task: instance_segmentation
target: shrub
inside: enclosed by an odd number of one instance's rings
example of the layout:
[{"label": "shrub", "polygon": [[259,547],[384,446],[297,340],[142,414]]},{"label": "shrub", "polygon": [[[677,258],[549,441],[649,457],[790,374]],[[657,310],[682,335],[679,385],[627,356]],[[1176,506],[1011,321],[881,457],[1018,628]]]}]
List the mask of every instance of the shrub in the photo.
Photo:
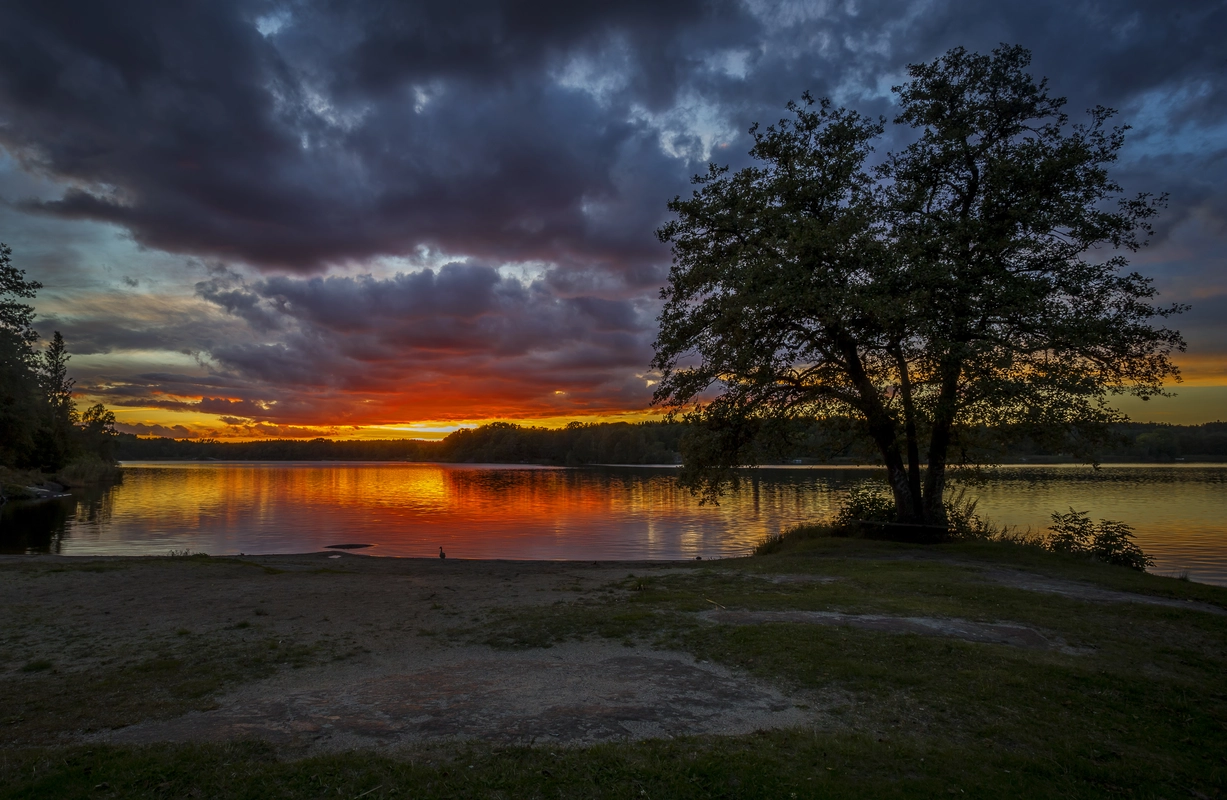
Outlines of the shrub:
[{"label": "shrub", "polygon": [[1101,520],[1093,540],[1092,557],[1107,563],[1121,565],[1143,572],[1148,567],[1153,565],[1153,561],[1132,539],[1133,528],[1122,522],[1109,520]]},{"label": "shrub", "polygon": [[121,475],[118,467],[104,460],[96,455],[90,454],[74,460],[60,471],[56,476],[57,481],[67,486],[79,486],[100,483],[115,480]]},{"label": "shrub", "polygon": [[779,552],[784,546],[784,534],[775,534],[767,536],[756,545],[753,551],[753,555],[759,556]]},{"label": "shrub", "polygon": [[1033,531],[1029,526],[1026,530],[1020,530],[1015,526],[1004,526],[989,538],[993,541],[1002,542],[1024,546],[1044,548],[1047,542],[1046,537],[1041,533]]},{"label": "shrub", "polygon": [[778,552],[793,546],[802,541],[833,536],[836,532],[829,526],[822,524],[815,525],[798,525],[779,534],[767,536],[756,545],[753,551],[753,555],[766,555]]},{"label": "shrub", "polygon": [[961,488],[946,499],[943,504],[947,522],[950,529],[952,538],[967,540],[985,540],[992,539],[1001,532],[992,523],[981,518],[976,512],[978,499],[967,496],[966,488]]},{"label": "shrub", "polygon": [[1051,516],[1053,523],[1048,529],[1052,532],[1044,546],[1053,551],[1088,557],[1111,564],[1125,566],[1142,572],[1154,562],[1132,539],[1133,528],[1120,521],[1101,519],[1098,524],[1092,523],[1087,512],[1080,512],[1070,508],[1069,513],[1054,512]]},{"label": "shrub", "polygon": [[7,500],[16,501],[34,499],[37,495],[30,491],[26,487],[19,484],[5,484],[0,492]]},{"label": "shrub", "polygon": [[1067,515],[1056,511],[1051,515],[1052,523],[1049,528],[1051,534],[1047,541],[1047,549],[1057,552],[1084,555],[1089,553],[1094,536],[1094,526],[1086,512],[1077,512],[1071,508]]},{"label": "shrub", "polygon": [[847,527],[859,521],[888,523],[896,520],[894,499],[884,493],[880,487],[868,484],[862,484],[851,490],[836,516],[835,525],[839,527]]},{"label": "shrub", "polygon": [[996,524],[990,519],[982,517],[976,513],[978,502],[976,498],[967,496],[966,487],[962,487],[956,492],[951,494],[944,502],[944,508],[952,539],[967,541],[986,541],[1001,542],[1026,546],[1045,546],[1045,539],[1042,535],[1032,532],[1029,528],[1023,532],[1014,526]]}]

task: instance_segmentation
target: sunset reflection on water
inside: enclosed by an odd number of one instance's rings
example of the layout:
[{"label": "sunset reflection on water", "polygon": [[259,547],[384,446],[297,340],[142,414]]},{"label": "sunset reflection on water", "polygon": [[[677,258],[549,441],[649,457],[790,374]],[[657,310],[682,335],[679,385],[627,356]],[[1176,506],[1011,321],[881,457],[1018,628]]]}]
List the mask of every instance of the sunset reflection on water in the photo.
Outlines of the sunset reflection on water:
[{"label": "sunset reflection on water", "polygon": [[[464,558],[625,559],[744,555],[765,535],[829,513],[839,489],[825,486],[816,492],[786,483],[756,480],[718,506],[704,506],[676,485],[672,470],[612,469],[576,470],[526,467],[419,464],[133,463],[125,464],[125,479],[87,512],[84,501],[67,521],[55,547],[62,553],[162,554],[169,551],[270,553],[314,551],[333,544],[364,543],[377,546],[365,552],[399,556],[433,556],[442,545],[450,556]],[[864,472],[852,470],[852,480],[864,477]]]},{"label": "sunset reflection on water", "polygon": [[[558,469],[532,467],[385,463],[126,463],[124,483],[108,490],[82,494],[77,500],[5,515],[0,531],[0,548],[7,552],[40,551],[68,554],[263,553],[309,552],[337,544],[372,544],[372,555],[433,557],[442,546],[450,557],[528,559],[665,559],[746,555],[759,540],[796,524],[829,518],[851,486],[881,477],[876,469],[761,469],[717,506],[704,506],[677,485],[672,469],[606,468]],[[1143,547],[1156,558],[1156,572],[1188,571],[1194,579],[1227,584],[1227,532],[1224,521],[1227,466],[1193,467],[1023,467],[989,471],[990,480],[969,490],[980,498],[980,511],[997,522],[1042,529],[1053,511],[1072,507],[1132,524]]]}]

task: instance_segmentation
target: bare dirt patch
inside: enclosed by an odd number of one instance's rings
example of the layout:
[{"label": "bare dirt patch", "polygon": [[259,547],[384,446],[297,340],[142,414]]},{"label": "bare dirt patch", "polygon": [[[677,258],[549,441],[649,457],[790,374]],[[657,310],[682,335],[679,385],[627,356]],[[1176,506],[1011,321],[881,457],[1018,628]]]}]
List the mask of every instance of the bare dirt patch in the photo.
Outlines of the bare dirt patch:
[{"label": "bare dirt patch", "polygon": [[754,575],[753,577],[766,580],[779,585],[801,585],[824,584],[845,580],[839,576],[834,576],[804,573],[792,574],[781,574],[777,573]]},{"label": "bare dirt patch", "polygon": [[408,664],[384,664],[348,669],[312,669],[247,686],[220,699],[220,709],[160,722],[143,723],[97,737],[110,742],[213,741],[255,737],[283,746],[330,750],[406,744],[431,739],[466,739],[525,744],[543,742],[571,745],[695,734],[736,734],[809,723],[816,717],[776,690],[722,667],[681,654],[595,643],[575,643],[529,652],[490,651],[484,648],[454,648]]},{"label": "bare dirt patch", "polygon": [[836,612],[802,611],[752,611],[723,610],[702,612],[698,615],[706,621],[723,624],[746,625],[769,623],[787,623],[848,626],[862,629],[889,633],[952,637],[972,642],[1004,644],[1027,648],[1056,649],[1073,654],[1080,652],[1069,647],[1058,637],[1045,635],[1029,627],[1011,624],[976,622],[958,619],[847,614]]},{"label": "bare dirt patch", "polygon": [[980,575],[987,580],[997,584],[1030,591],[1059,595],[1079,600],[1102,603],[1134,603],[1199,611],[1227,617],[1227,609],[1212,604],[1108,589],[1087,583],[1043,576],[1019,570],[994,568],[980,570]]},{"label": "bare dirt patch", "polygon": [[[6,734],[13,742],[92,740],[139,742],[261,738],[283,745],[323,749],[395,744],[438,738],[571,743],[790,727],[812,719],[779,691],[743,674],[678,653],[605,642],[584,642],[518,652],[469,645],[469,633],[502,618],[509,610],[562,606],[578,601],[618,604],[645,578],[691,571],[692,565],[595,562],[486,562],[369,558],[335,553],[235,558],[74,559],[47,557],[0,559],[0,602],[11,612],[0,622],[1,668],[15,690],[48,691],[102,674],[133,675],[129,695],[115,700],[106,714],[83,714],[46,704],[30,710],[43,716],[36,731],[18,717]],[[154,703],[146,702],[166,675],[179,683],[207,668],[223,693]],[[249,669],[220,669],[209,654],[239,653]],[[46,671],[22,673],[21,666],[46,662]]]}]

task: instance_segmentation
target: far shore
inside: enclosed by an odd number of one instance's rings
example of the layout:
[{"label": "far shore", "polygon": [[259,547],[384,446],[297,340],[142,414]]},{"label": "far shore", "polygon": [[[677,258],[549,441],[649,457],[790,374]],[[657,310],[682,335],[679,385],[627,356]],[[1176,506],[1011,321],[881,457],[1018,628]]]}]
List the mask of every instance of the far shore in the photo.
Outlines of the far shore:
[{"label": "far shore", "polygon": [[[168,458],[119,461],[120,466],[142,464],[288,464],[316,464],[321,465],[344,464],[401,464],[426,465],[455,468],[544,468],[567,469],[605,468],[659,469],[680,469],[682,464],[635,464],[601,463],[574,465],[566,465],[544,462],[518,462],[514,463],[492,462],[468,462],[389,460],[321,460],[219,459],[212,458],[192,459],[178,459]],[[1157,461],[1153,462],[1105,460],[1098,462],[1098,466],[1123,467],[1168,467],[1227,466],[1227,456],[1218,459]],[[744,469],[883,469],[882,465],[853,462],[825,463],[788,463],[755,465]],[[1071,460],[1037,459],[1010,461],[981,465],[985,468],[1044,466],[1093,467],[1090,463]]]}]

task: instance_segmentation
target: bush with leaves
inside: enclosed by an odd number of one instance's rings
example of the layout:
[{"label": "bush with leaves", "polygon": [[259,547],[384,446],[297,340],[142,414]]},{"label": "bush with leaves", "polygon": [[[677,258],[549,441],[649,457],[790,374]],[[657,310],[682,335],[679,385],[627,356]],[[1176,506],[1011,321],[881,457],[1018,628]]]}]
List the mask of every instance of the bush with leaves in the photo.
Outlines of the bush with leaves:
[{"label": "bush with leaves", "polygon": [[893,499],[880,488],[865,483],[852,489],[836,515],[835,525],[839,527],[848,527],[857,522],[873,522],[888,523],[896,521],[896,507]]},{"label": "bush with leaves", "polygon": [[1087,512],[1076,511],[1071,507],[1068,513],[1054,512],[1051,516],[1053,522],[1049,529],[1052,533],[1045,545],[1049,550],[1088,557],[1111,564],[1126,566],[1142,572],[1154,562],[1133,540],[1131,526],[1119,521],[1101,519],[1097,524],[1092,522]]},{"label": "bush with leaves", "polygon": [[985,540],[994,538],[1000,532],[997,527],[977,514],[978,499],[967,495],[966,487],[961,487],[958,491],[949,493],[944,501],[944,509],[947,522],[950,529],[952,538],[966,540]]}]

